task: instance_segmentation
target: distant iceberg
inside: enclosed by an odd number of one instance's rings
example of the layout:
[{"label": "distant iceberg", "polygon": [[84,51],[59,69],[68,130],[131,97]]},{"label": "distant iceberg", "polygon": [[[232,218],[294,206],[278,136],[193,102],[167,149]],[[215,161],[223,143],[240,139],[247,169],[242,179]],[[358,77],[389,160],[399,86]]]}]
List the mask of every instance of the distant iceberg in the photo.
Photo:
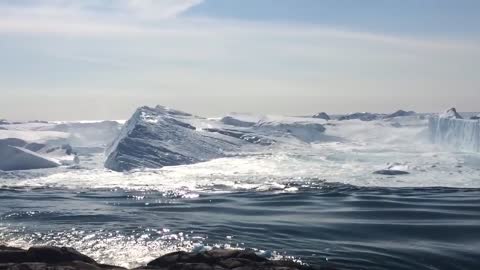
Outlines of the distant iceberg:
[{"label": "distant iceberg", "polygon": [[437,116],[434,116],[429,119],[429,129],[431,141],[434,143],[449,145],[459,150],[466,151],[480,152],[480,121],[476,120],[467,120],[462,118],[457,112],[455,108],[452,108]]},{"label": "distant iceberg", "polygon": [[447,109],[443,114],[442,112],[439,116],[440,118],[453,119],[463,119],[463,118],[456,110],[456,108],[449,108],[451,109]]},{"label": "distant iceberg", "polygon": [[384,115],[374,113],[364,112],[358,112],[356,113],[352,113],[341,116],[340,116],[338,120],[343,121],[348,120],[352,120],[371,121],[376,120],[380,118]]},{"label": "distant iceberg", "polygon": [[39,143],[29,143],[20,139],[14,138],[0,140],[0,170],[6,171],[38,169],[45,168],[51,168],[74,163],[75,158],[77,158],[73,152],[72,148],[68,145],[58,146],[50,146]]},{"label": "distant iceberg", "polygon": [[404,117],[411,116],[417,114],[413,111],[409,111],[399,110],[391,114],[387,115],[383,118],[388,119],[399,117]]},{"label": "distant iceberg", "polygon": [[328,114],[324,112],[319,112],[321,113],[318,113],[312,116],[312,118],[322,119],[327,120],[327,121],[331,119],[329,115]]}]

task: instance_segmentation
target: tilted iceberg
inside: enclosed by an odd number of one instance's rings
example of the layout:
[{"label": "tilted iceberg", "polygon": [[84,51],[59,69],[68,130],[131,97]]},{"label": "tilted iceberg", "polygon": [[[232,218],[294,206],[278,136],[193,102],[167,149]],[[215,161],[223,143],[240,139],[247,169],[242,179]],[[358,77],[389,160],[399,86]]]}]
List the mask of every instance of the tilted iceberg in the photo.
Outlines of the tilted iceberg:
[{"label": "tilted iceberg", "polygon": [[438,116],[434,116],[429,119],[429,129],[431,141],[434,143],[449,145],[459,150],[468,151],[480,152],[480,121],[462,119],[460,115],[456,112],[455,108],[453,108]]},{"label": "tilted iceberg", "polygon": [[107,158],[104,167],[116,171],[126,171],[138,168],[160,168],[164,166],[191,164],[225,156],[238,150],[240,146],[248,142],[244,140],[218,132],[214,129],[206,130],[193,125],[207,126],[207,119],[198,117],[182,112],[159,106],[154,108],[146,107],[140,107],[126,123],[115,140],[106,152]]},{"label": "tilted iceberg", "polygon": [[67,165],[75,163],[76,157],[72,149],[69,145],[55,146],[50,146],[39,143],[29,143],[23,140],[16,138],[0,139],[0,170],[7,171],[22,170],[26,170],[57,167],[61,165]]},{"label": "tilted iceberg", "polygon": [[262,121],[246,120],[241,117],[228,116],[218,120],[204,118],[160,106],[154,108],[142,107],[138,109],[123,127],[116,139],[107,149],[105,167],[115,171],[127,171],[139,168],[160,168],[166,166],[182,165],[191,164],[218,158],[235,155],[244,150],[253,151],[261,149],[257,147],[274,145],[279,141],[294,139],[308,143],[323,137],[319,136],[326,130],[323,126],[315,121],[300,121],[296,119],[287,121],[275,121],[271,119]]}]

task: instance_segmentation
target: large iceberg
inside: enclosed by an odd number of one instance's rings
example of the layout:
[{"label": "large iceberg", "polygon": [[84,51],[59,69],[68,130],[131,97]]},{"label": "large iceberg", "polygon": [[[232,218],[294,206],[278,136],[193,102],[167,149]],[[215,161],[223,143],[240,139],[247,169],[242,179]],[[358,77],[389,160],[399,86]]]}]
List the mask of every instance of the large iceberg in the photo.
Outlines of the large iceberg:
[{"label": "large iceberg", "polygon": [[230,153],[238,151],[239,147],[249,142],[240,138],[223,133],[213,128],[198,128],[194,125],[207,126],[209,120],[160,106],[154,108],[142,107],[138,109],[123,127],[116,139],[106,151],[107,159],[105,163],[106,168],[116,171],[126,171],[138,168],[159,168],[166,166],[189,164],[205,161],[226,156]]},{"label": "large iceberg", "polygon": [[454,107],[437,116],[432,116],[429,120],[429,127],[430,137],[433,143],[444,144],[449,145],[459,150],[468,151],[480,152],[480,121],[463,119],[457,112]]},{"label": "large iceberg", "polygon": [[208,119],[160,106],[154,108],[142,107],[138,109],[123,127],[116,139],[107,149],[105,167],[115,171],[127,171],[139,168],[160,168],[166,166],[183,165],[196,163],[222,157],[238,154],[242,151],[257,151],[262,146],[271,146],[280,141],[295,139],[303,143],[308,143],[323,138],[322,135],[325,129],[317,120],[306,121],[305,119],[290,118],[277,120],[272,118],[264,117],[260,121],[251,116],[243,116],[239,115],[229,116],[219,119]]}]

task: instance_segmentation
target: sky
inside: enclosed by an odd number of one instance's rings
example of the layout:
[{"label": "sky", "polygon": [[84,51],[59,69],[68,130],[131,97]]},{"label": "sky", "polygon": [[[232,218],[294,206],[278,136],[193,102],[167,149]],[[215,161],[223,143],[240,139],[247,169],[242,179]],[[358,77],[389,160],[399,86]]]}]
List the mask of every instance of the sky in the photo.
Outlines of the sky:
[{"label": "sky", "polygon": [[246,112],[263,114],[308,115],[323,111],[330,113],[344,113],[360,111],[387,112],[403,109],[421,112],[436,112],[454,106],[460,111],[480,111],[480,1],[476,0],[0,0],[0,118],[16,120],[72,120],[127,119],[138,106],[159,104],[205,116],[218,116],[233,112]]}]

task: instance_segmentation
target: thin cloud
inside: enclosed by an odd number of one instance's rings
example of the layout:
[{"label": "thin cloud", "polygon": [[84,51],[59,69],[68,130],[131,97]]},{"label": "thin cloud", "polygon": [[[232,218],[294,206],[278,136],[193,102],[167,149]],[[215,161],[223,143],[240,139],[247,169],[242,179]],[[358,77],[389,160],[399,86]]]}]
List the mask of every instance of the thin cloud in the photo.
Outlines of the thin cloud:
[{"label": "thin cloud", "polygon": [[21,0],[17,1],[9,1],[5,3],[0,3],[0,11],[3,15],[12,16],[26,14],[34,17],[74,15],[76,17],[90,17],[94,16],[115,17],[121,17],[123,16],[140,20],[162,20],[175,18],[191,8],[202,3],[204,0],[116,0],[112,1],[102,0],[84,0],[80,1],[62,0]]},{"label": "thin cloud", "polygon": [[0,4],[0,33],[21,34],[53,34],[62,35],[104,37],[113,36],[118,37],[141,36],[155,37],[186,36],[213,36],[246,35],[256,34],[261,36],[270,35],[293,38],[300,37],[317,38],[323,38],[335,40],[349,40],[405,48],[433,50],[457,50],[472,49],[478,51],[478,40],[455,40],[428,38],[407,37],[398,35],[360,31],[315,25],[278,24],[206,18],[184,18],[179,15],[200,4],[205,0],[116,0],[112,1],[100,0],[85,0],[81,1],[61,0],[20,0]]}]

